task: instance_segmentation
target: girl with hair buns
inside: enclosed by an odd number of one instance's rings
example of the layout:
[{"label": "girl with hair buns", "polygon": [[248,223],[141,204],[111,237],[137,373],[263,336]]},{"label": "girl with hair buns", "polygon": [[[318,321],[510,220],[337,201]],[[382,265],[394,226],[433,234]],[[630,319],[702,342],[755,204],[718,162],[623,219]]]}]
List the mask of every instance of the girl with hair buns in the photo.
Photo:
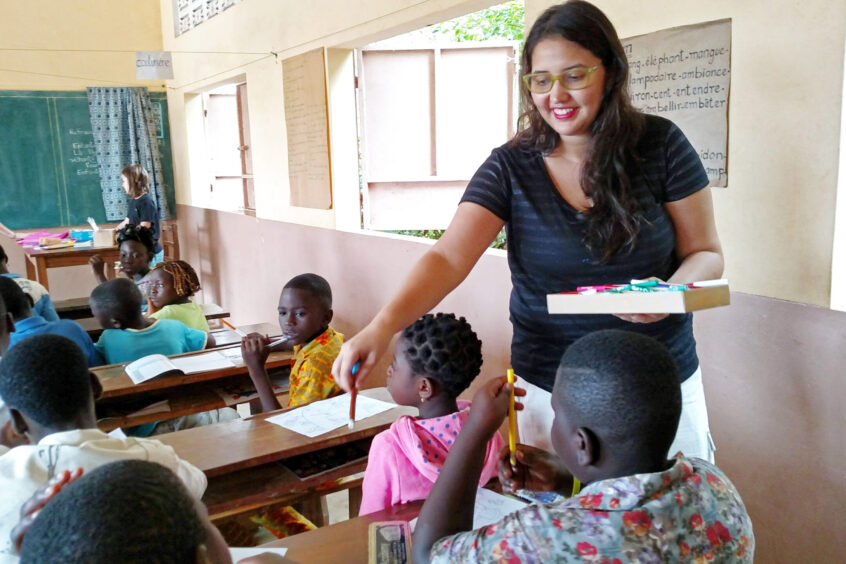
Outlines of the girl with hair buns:
[{"label": "girl with hair buns", "polygon": [[[685,404],[672,451],[712,460],[713,456],[691,315],[549,315],[546,304],[546,294],[576,290],[577,286],[617,283],[652,277],[678,284],[721,277],[723,260],[706,173],[693,148],[675,124],[663,118],[642,114],[631,106],[628,93],[628,60],[613,25],[599,9],[585,1],[575,0],[548,8],[532,26],[523,48],[521,89],[524,111],[517,135],[508,143],[495,149],[470,182],[448,230],[412,269],[398,293],[359,334],[344,344],[332,372],[345,390],[359,385],[386,350],[392,334],[432,308],[461,283],[504,225],[507,233],[508,259],[513,286],[509,308],[513,331],[511,363],[528,391],[520,419],[520,441],[550,450],[549,433],[552,417],[550,394],[558,361],[569,345],[582,336],[601,329],[628,329],[656,338],[669,349],[679,369]],[[354,377],[350,370],[357,361],[361,366]]]},{"label": "girl with hair buns", "polygon": [[[452,314],[439,313],[425,315],[406,328],[396,344],[393,361],[387,371],[387,387],[394,401],[401,405],[418,407],[420,417],[403,416],[373,439],[363,482],[360,514],[365,515],[394,505],[427,498],[439,474],[447,455],[469,414],[470,402],[457,399],[479,373],[482,362],[481,343],[464,318],[457,318]],[[497,457],[504,441],[496,432],[488,442],[484,465],[478,485],[483,486],[497,474]]]}]

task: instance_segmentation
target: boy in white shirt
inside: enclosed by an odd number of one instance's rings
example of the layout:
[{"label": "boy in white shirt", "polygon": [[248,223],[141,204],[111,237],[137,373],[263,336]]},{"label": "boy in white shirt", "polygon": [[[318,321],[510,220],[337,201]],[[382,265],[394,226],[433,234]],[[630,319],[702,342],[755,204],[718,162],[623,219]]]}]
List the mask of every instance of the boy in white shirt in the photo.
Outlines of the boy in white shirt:
[{"label": "boy in white shirt", "polygon": [[200,470],[177,456],[173,449],[156,440],[132,438],[114,439],[97,429],[94,402],[101,389],[99,382],[88,370],[84,355],[75,343],[59,335],[43,334],[23,340],[5,354],[0,362],[0,395],[6,402],[14,429],[31,443],[10,450],[0,447],[0,540],[0,562],[14,562],[16,558],[10,539],[10,531],[18,523],[21,505],[42,485],[58,472],[80,468],[87,472],[97,467],[117,460],[134,459],[155,462],[172,470],[181,480],[192,495],[199,499],[205,491],[207,479]]}]

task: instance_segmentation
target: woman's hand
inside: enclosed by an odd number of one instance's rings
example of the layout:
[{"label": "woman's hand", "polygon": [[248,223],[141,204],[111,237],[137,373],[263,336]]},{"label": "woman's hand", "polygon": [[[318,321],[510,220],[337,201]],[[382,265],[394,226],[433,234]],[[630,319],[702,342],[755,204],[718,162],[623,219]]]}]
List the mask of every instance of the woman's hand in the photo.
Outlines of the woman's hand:
[{"label": "woman's hand", "polygon": [[20,511],[20,520],[12,529],[10,536],[16,551],[19,552],[25,535],[42,508],[65,486],[79,478],[83,472],[83,468],[77,468],[74,472],[64,471],[57,474],[46,483],[36,490],[32,497],[23,504]]},{"label": "woman's hand", "polygon": [[518,444],[516,451],[517,465],[512,468],[510,461],[510,453],[507,445],[499,452],[498,469],[498,476],[504,490],[508,492],[513,492],[519,489],[524,489],[534,491],[554,491],[560,493],[569,494],[572,488],[572,475],[568,472],[559,458],[550,452],[527,445]]},{"label": "woman's hand", "polygon": [[[393,333],[382,329],[372,322],[351,339],[344,343],[332,367],[332,374],[334,379],[343,390],[349,392],[354,388],[358,389],[381,357],[382,357],[390,343]],[[352,368],[357,362],[359,366],[354,376],[352,373]]]},{"label": "woman's hand", "polygon": [[[625,321],[632,323],[651,323],[659,321],[667,317],[670,314],[664,313],[657,314],[613,314],[617,317]],[[654,280],[660,283],[665,283],[662,279],[653,276],[646,279],[644,281]]]},{"label": "woman's hand", "polygon": [[623,320],[633,323],[651,323],[659,321],[669,316],[669,314],[663,313],[661,314],[613,314],[617,317]]},{"label": "woman's hand", "polygon": [[[505,376],[500,376],[485,383],[475,394],[471,406],[467,422],[464,427],[489,438],[499,429],[508,413],[510,397],[512,388],[516,397],[526,396],[525,389],[515,387],[508,383]],[[524,405],[515,400],[515,410],[522,410]]]}]

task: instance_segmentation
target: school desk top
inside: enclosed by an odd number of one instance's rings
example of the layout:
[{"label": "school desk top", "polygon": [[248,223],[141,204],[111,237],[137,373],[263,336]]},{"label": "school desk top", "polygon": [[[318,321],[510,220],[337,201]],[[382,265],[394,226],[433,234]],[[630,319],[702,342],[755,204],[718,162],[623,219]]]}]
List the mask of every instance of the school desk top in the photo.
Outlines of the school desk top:
[{"label": "school desk top", "polygon": [[[183,375],[163,376],[135,385],[123,369],[129,363],[121,363],[92,369],[99,379],[103,388],[103,393],[97,401],[98,427],[105,432],[118,427],[132,426],[224,407],[226,402],[211,389],[224,383],[228,384],[235,380],[243,381],[249,379],[247,366],[242,365]],[[269,371],[288,366],[292,363],[293,354],[289,351],[271,353],[265,365]],[[168,399],[170,410],[139,415],[129,415],[161,399]],[[211,351],[205,350],[174,356],[181,357],[203,354]]]},{"label": "school desk top", "polygon": [[395,506],[368,515],[357,517],[332,525],[292,536],[265,544],[264,547],[288,547],[286,558],[298,563],[321,564],[334,564],[340,562],[348,564],[368,564],[368,531],[370,523],[388,521],[409,521],[417,517],[425,502],[421,500]]},{"label": "school desk top", "polygon": [[52,250],[45,250],[38,247],[22,246],[27,259],[26,264],[27,277],[40,283],[49,290],[47,269],[57,267],[86,265],[93,255],[99,254],[107,264],[119,259],[119,250],[118,246],[98,247],[88,247],[82,248],[70,247]]},{"label": "school desk top", "polygon": [[[417,416],[417,408],[397,406],[388,410],[355,423],[354,429],[350,430],[345,426],[314,438],[310,438],[275,424],[267,422],[267,418],[287,410],[262,413],[250,418],[231,421],[155,436],[164,443],[171,445],[181,458],[192,463],[211,477],[273,462],[299,455],[372,437],[386,428],[402,415]],[[360,394],[386,401],[392,401],[386,387],[367,390],[362,390]]]}]

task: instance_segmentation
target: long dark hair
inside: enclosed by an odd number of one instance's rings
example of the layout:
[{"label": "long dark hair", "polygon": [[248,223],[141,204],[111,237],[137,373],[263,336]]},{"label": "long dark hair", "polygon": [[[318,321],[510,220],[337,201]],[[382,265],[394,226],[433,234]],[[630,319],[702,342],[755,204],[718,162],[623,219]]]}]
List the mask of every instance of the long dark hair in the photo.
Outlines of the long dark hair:
[{"label": "long dark hair", "polygon": [[[644,116],[631,105],[628,93],[628,63],[623,47],[611,22],[598,8],[582,0],[573,0],[549,8],[536,20],[526,40],[522,56],[522,72],[532,72],[531,63],[533,50],[542,39],[560,37],[578,44],[601,60],[605,71],[605,81],[601,106],[590,128],[590,137],[580,179],[581,187],[594,204],[586,214],[588,223],[583,240],[589,249],[606,261],[619,252],[630,252],[635,243],[639,229],[640,207],[631,192],[632,183],[630,173],[638,168],[636,148],[643,126]],[[559,144],[560,137],[539,113],[525,84],[521,81],[521,99],[524,110],[520,118],[520,128],[512,143],[536,149],[548,154]]]}]

